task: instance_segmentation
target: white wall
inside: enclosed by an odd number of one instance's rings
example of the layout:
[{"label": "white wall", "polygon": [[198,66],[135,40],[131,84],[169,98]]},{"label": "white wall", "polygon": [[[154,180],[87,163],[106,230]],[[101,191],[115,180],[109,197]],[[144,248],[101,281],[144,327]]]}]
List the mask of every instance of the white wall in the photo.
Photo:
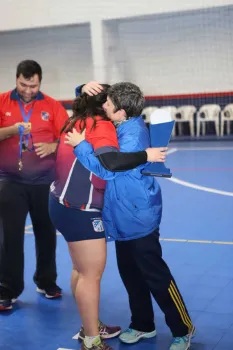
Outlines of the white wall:
[{"label": "white wall", "polygon": [[146,20],[122,21],[119,27],[121,50],[124,56],[125,64],[125,80],[130,80],[135,82],[142,86],[147,95],[190,93],[201,92],[233,91],[233,68],[232,64],[233,50],[233,7],[230,8],[212,9],[172,15],[167,15],[155,16]]},{"label": "white wall", "polygon": [[41,64],[43,71],[42,91],[56,98],[61,98],[68,99],[73,98],[75,85],[80,82],[84,82],[91,79],[93,75],[92,68],[92,56],[90,30],[89,25],[70,26],[68,27],[31,30],[6,33],[0,33],[0,46],[1,50],[0,59],[0,91],[6,91],[12,89],[15,85],[15,80],[16,66],[21,60],[28,59],[33,59],[37,61]]},{"label": "white wall", "polygon": [[194,9],[202,9],[208,7],[231,5],[233,1],[225,0],[142,0],[87,0],[83,1],[77,0],[71,0],[67,1],[59,0],[9,0],[1,0],[1,10],[0,31],[4,31],[27,28],[33,28],[47,26],[74,24],[82,23],[96,19],[113,19],[168,12],[179,11]]},{"label": "white wall", "polygon": [[[112,83],[122,80],[129,80],[139,84],[147,95],[157,95],[187,93],[223,91],[232,91],[233,73],[232,65],[233,49],[233,5],[232,7],[218,8],[199,11],[149,16],[139,20],[121,20],[104,23],[105,30],[103,34],[106,40],[106,60],[102,68],[106,69],[106,81]],[[0,33],[0,91],[6,91],[14,86],[16,65],[21,59],[32,58],[41,63],[44,72],[43,87],[44,92],[58,99],[73,99],[75,85],[93,79],[93,55],[89,24],[67,27],[32,30],[7,33]],[[94,54],[98,57],[98,48],[101,50],[97,43]]]}]

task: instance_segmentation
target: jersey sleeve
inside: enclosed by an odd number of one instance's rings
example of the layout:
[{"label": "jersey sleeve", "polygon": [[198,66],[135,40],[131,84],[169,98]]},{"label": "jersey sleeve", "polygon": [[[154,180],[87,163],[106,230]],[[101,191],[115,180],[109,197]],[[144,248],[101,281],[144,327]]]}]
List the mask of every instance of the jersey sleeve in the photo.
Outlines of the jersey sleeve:
[{"label": "jersey sleeve", "polygon": [[2,113],[3,115],[2,109],[3,101],[2,94],[0,94],[0,129],[2,126],[2,117],[3,119]]},{"label": "jersey sleeve", "polygon": [[86,135],[87,141],[91,143],[95,151],[96,155],[109,152],[116,152],[120,149],[119,148],[116,130],[112,122],[103,120],[98,120],[95,128],[91,128],[89,124],[87,130]]},{"label": "jersey sleeve", "polygon": [[68,114],[64,107],[62,106],[60,102],[56,101],[54,105],[53,121],[54,129],[54,133],[55,139],[59,139],[61,130],[68,118]]}]

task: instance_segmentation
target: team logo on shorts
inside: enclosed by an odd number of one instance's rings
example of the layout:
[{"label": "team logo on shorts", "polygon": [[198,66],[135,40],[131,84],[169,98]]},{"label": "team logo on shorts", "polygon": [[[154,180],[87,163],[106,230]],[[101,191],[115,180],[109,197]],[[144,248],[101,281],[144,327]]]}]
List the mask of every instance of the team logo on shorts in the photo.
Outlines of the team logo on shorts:
[{"label": "team logo on shorts", "polygon": [[103,232],[104,230],[104,228],[103,223],[101,219],[93,219],[92,222],[93,227],[95,232]]},{"label": "team logo on shorts", "polygon": [[50,116],[48,112],[41,112],[41,116],[42,120],[47,121],[48,121]]}]

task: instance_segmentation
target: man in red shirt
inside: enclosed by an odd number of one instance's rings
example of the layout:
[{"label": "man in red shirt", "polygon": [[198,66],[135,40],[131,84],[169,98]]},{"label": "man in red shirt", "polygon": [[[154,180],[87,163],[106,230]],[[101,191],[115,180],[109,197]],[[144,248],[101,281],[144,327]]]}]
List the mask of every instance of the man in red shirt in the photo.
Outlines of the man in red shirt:
[{"label": "man in red shirt", "polygon": [[24,288],[24,233],[26,218],[29,212],[31,218],[35,236],[36,250],[36,271],[34,275],[34,281],[37,286],[37,291],[44,294],[48,298],[61,297],[61,290],[56,284],[57,277],[55,256],[56,246],[56,232],[50,220],[48,208],[49,187],[54,178],[55,154],[60,131],[68,117],[67,113],[60,103],[40,91],[42,76],[42,70],[38,62],[27,60],[20,63],[17,68],[16,79],[16,89],[0,94],[0,310],[8,310],[12,308],[12,301],[20,295]]}]

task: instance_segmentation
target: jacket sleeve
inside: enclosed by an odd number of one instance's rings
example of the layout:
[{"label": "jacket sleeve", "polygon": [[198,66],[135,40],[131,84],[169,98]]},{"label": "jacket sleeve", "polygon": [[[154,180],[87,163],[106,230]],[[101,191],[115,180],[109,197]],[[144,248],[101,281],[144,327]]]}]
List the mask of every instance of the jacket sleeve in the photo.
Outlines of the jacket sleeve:
[{"label": "jacket sleeve", "polygon": [[97,176],[105,180],[111,180],[116,178],[120,176],[124,176],[127,172],[119,172],[117,173],[106,170],[101,164],[98,159],[95,155],[92,145],[88,143],[88,142],[84,140],[79,145],[75,147],[74,152],[75,155],[83,166],[93,173]]},{"label": "jacket sleeve", "polygon": [[84,85],[80,85],[75,88],[75,95],[76,97],[80,96],[82,91],[82,87],[85,85],[83,84]]}]

